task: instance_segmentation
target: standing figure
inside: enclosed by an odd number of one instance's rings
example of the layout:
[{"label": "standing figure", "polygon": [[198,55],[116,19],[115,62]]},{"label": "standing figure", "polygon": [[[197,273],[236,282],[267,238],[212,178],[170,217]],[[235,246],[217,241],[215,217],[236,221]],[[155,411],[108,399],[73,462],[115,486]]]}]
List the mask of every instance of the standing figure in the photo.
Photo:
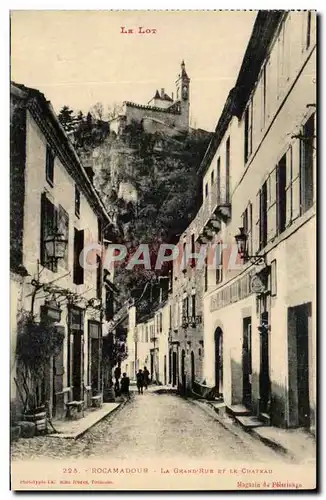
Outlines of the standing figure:
[{"label": "standing figure", "polygon": [[144,378],[144,385],[145,389],[147,389],[149,384],[150,379],[150,375],[148,370],[147,369],[145,365],[143,372]]},{"label": "standing figure", "polygon": [[141,394],[143,394],[144,379],[144,375],[141,369],[140,368],[137,374],[136,373],[137,383],[138,393]]},{"label": "standing figure", "polygon": [[121,380],[121,395],[128,400],[130,400],[130,394],[129,390],[130,380],[126,373],[123,373],[123,376]]},{"label": "standing figure", "polygon": [[118,397],[120,394],[120,388],[119,379],[116,379],[114,387],[115,397]]}]

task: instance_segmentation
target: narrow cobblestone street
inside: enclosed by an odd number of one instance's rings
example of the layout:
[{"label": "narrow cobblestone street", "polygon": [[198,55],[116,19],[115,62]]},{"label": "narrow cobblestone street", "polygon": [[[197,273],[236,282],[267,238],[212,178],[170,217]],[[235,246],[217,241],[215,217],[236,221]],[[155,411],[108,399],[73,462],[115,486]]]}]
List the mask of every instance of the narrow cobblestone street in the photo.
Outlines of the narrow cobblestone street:
[{"label": "narrow cobblestone street", "polygon": [[174,395],[149,391],[143,395],[133,393],[131,401],[88,431],[84,436],[77,440],[48,437],[38,437],[30,439],[21,439],[12,445],[12,460],[28,459],[97,458],[110,457],[118,460],[129,459],[171,458],[176,459],[188,458],[214,460],[225,460],[268,463],[276,460],[280,463],[287,460],[237,427],[232,431],[228,430],[213,418],[191,402]]}]

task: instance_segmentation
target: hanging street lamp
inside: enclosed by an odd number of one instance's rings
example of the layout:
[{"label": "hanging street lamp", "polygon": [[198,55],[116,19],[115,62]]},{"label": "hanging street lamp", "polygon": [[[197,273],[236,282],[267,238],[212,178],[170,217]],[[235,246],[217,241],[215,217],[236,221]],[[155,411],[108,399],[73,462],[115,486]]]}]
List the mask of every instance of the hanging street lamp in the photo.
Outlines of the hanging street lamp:
[{"label": "hanging street lamp", "polygon": [[239,228],[239,233],[235,235],[235,239],[237,244],[239,256],[243,259],[244,263],[248,262],[248,261],[256,265],[260,265],[265,264],[266,266],[266,255],[248,255],[247,242],[248,238],[243,226]]}]

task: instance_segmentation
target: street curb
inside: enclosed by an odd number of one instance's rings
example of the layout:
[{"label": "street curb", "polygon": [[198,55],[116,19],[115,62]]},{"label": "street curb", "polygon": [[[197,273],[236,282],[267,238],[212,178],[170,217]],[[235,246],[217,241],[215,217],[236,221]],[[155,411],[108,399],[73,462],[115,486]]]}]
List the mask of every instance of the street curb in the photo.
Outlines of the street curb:
[{"label": "street curb", "polygon": [[111,409],[108,413],[104,414],[97,420],[93,422],[90,426],[83,430],[73,434],[66,434],[64,433],[60,434],[60,432],[59,432],[55,434],[49,434],[48,437],[67,439],[72,439],[76,440],[82,436],[97,424],[110,415],[111,415],[121,408],[126,404],[126,400],[125,402],[121,402],[116,408]]},{"label": "street curb", "polygon": [[[238,435],[235,431],[234,427],[226,423],[223,418],[218,415],[213,406],[208,403],[202,403],[198,400],[186,399],[190,402],[194,404],[200,408],[205,411],[210,409],[210,411],[209,415],[213,418],[220,423],[221,426],[233,434],[233,435],[238,436]],[[211,412],[212,412],[214,413],[212,415]]]},{"label": "street curb", "polygon": [[260,441],[265,445],[271,448],[275,451],[287,456],[295,460],[295,456],[286,448],[279,443],[270,438],[269,438],[262,436],[253,429],[249,431],[248,431],[254,438]]}]

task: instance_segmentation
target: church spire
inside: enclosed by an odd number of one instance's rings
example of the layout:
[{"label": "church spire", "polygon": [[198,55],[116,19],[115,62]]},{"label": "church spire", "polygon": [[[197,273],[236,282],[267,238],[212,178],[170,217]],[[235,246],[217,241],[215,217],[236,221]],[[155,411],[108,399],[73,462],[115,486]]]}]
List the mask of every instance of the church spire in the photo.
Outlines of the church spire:
[{"label": "church spire", "polygon": [[182,60],[181,65],[181,75],[180,75],[182,79],[186,80],[190,80],[188,76],[185,68],[185,64],[184,60]]}]

